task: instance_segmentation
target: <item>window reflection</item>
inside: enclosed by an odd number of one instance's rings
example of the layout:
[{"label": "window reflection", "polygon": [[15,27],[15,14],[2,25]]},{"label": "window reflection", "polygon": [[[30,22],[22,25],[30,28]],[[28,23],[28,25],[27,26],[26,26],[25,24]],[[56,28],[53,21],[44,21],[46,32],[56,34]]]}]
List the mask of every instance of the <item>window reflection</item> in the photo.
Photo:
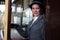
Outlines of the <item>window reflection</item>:
[{"label": "window reflection", "polygon": [[23,25],[26,24],[30,23],[29,22],[32,18],[32,13],[30,8],[28,8],[24,10],[23,17]]},{"label": "window reflection", "polygon": [[[12,16],[11,23],[17,24],[21,25],[22,22],[22,25],[25,25],[29,23],[29,22],[32,18],[32,13],[30,8],[23,9],[25,8],[22,7],[22,3],[17,5],[16,7],[16,4],[13,3],[12,6]],[[21,22],[21,20],[22,20],[22,21]]]},{"label": "window reflection", "polygon": [[3,40],[3,35],[4,23],[4,19],[5,7],[5,0],[0,0],[0,40]]},{"label": "window reflection", "polygon": [[[12,39],[16,38],[20,39],[18,38],[25,38],[22,36],[24,36],[23,32],[20,31],[21,29],[25,31],[27,29],[25,29],[27,26],[30,20],[32,20],[32,13],[30,8],[28,8],[29,3],[28,5],[29,2],[30,4],[30,1],[26,3],[26,6],[24,2],[28,1],[27,0],[23,0],[22,2],[22,0],[18,1],[12,0],[12,5],[11,6],[12,10],[11,19],[11,37]],[[16,29],[17,29],[17,30],[16,31]],[[21,33],[20,34],[20,32],[21,32]],[[22,35],[21,36],[21,34],[22,34]]]}]

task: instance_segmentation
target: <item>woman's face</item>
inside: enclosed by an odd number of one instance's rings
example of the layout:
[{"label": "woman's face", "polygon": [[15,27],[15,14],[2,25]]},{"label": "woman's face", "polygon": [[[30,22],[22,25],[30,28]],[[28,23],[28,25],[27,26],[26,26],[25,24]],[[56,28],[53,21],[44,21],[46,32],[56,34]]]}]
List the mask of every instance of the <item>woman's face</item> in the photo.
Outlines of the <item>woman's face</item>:
[{"label": "woman's face", "polygon": [[33,4],[32,7],[32,12],[34,16],[38,16],[40,13],[40,9],[39,5],[35,4]]}]

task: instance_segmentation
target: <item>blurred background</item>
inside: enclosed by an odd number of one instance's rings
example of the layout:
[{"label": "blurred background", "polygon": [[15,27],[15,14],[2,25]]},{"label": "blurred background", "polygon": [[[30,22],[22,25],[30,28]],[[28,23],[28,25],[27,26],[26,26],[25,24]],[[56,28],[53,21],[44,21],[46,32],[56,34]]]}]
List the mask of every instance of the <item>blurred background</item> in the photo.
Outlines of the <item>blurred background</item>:
[{"label": "blurred background", "polygon": [[[37,1],[42,2],[43,6],[44,4],[45,9],[42,11],[45,13],[46,17],[46,24],[45,28],[46,32],[45,30],[46,34],[46,37],[45,35],[46,39],[47,40],[60,40],[59,36],[60,38],[60,7],[59,3],[60,5],[60,0],[56,1],[58,0],[12,0],[8,1],[10,4],[9,3],[10,7],[9,10],[11,11],[8,13],[12,15],[8,18],[12,17],[11,18],[10,27],[11,31],[10,29],[10,34],[8,32],[9,35],[8,36],[10,35],[11,38],[11,40],[28,40],[24,38],[26,37],[25,34],[22,34],[24,33],[19,30],[23,29],[21,30],[25,32],[27,26],[30,20],[31,21],[33,17],[30,7],[29,9],[29,3],[30,5],[33,1]],[[6,8],[5,4],[5,0],[0,0],[0,40],[3,40],[4,36],[4,29],[5,25],[4,27],[5,22],[4,24],[5,20],[5,6]],[[11,1],[11,3],[9,2]],[[8,24],[9,24],[9,23],[8,22]],[[8,30],[9,30],[9,29],[8,28]],[[21,33],[20,34],[20,32],[21,32]]]}]

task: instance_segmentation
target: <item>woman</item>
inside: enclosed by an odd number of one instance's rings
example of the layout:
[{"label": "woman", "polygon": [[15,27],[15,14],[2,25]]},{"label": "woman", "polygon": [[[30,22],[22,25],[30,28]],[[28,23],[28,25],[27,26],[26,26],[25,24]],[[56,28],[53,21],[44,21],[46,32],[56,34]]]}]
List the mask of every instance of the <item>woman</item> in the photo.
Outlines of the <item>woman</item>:
[{"label": "woman", "polygon": [[[45,20],[44,13],[43,15],[42,8],[42,4],[40,2],[34,1],[29,7],[31,8],[34,18],[31,22],[30,20],[28,27],[26,29],[28,30],[24,31],[20,28],[18,28],[20,27],[16,28],[21,35],[26,38],[28,37],[28,40],[45,40],[45,29],[44,31],[45,27],[44,29]],[[28,36],[27,34],[28,32]]]},{"label": "woman", "polygon": [[35,18],[31,21],[30,21],[27,29],[28,33],[28,36],[29,40],[45,40],[45,31],[44,33],[45,29],[44,31],[45,18],[43,13],[42,12],[42,4],[39,2],[36,1],[32,3],[29,7],[31,8],[32,13],[34,17]]}]

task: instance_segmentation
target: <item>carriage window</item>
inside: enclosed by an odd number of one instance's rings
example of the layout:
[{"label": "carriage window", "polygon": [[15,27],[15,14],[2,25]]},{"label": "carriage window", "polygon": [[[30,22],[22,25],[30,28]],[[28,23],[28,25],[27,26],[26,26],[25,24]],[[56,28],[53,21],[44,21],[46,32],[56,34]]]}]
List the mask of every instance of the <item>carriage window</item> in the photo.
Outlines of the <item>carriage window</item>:
[{"label": "carriage window", "polygon": [[[31,10],[28,6],[28,5],[30,1],[28,3],[27,1],[29,0],[18,0],[20,1],[16,0],[12,0],[11,3],[12,3],[11,8],[12,8],[11,12],[12,10],[11,15],[11,39],[18,38],[18,39],[23,38],[24,38],[24,37],[20,35],[19,31],[22,29],[23,30],[25,31],[26,24],[27,26],[29,22],[32,18],[32,14]],[[21,33],[23,34],[22,31]],[[19,27],[20,29],[18,29]],[[23,28],[20,28],[21,27]],[[16,29],[17,29],[17,30],[16,31]]]},{"label": "carriage window", "polygon": [[11,5],[12,9],[12,14],[11,19],[11,23],[21,25],[27,25],[32,18],[32,14],[31,9],[28,8],[28,4],[30,3],[27,3],[31,1],[25,2],[28,0],[21,1],[23,0],[19,1],[16,1],[12,0],[12,7]]}]

